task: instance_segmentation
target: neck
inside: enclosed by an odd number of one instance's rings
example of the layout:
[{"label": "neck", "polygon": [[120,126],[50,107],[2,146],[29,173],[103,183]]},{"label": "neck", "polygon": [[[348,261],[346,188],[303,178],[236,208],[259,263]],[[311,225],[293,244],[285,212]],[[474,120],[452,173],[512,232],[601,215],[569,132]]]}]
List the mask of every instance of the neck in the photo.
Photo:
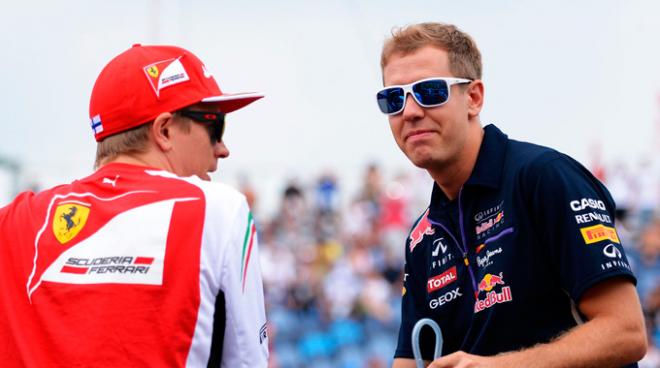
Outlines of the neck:
[{"label": "neck", "polygon": [[172,171],[168,161],[161,155],[156,154],[151,151],[143,153],[137,153],[121,154],[109,160],[101,162],[99,168],[111,163],[121,163],[139,166],[143,166]]},{"label": "neck", "polygon": [[454,157],[452,161],[440,167],[433,168],[427,170],[433,179],[450,201],[455,199],[458,195],[459,191],[470,176],[475,166],[481,144],[483,139],[484,131],[480,124],[476,124],[471,127],[464,146],[461,152]]}]

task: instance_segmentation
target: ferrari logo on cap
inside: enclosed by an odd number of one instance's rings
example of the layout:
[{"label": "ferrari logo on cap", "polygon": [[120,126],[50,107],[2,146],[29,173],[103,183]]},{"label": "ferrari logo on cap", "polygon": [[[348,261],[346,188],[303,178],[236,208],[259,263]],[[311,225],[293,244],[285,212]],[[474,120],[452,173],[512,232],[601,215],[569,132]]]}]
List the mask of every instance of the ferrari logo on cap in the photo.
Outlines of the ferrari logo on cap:
[{"label": "ferrari logo on cap", "polygon": [[62,244],[67,243],[80,233],[80,232],[85,225],[89,215],[90,210],[89,205],[78,202],[70,202],[66,203],[62,203],[56,208],[52,226],[55,237]]},{"label": "ferrari logo on cap", "polygon": [[165,88],[190,80],[189,76],[179,58],[175,58],[157,62],[146,66],[143,69],[157,97],[160,97],[160,91]]},{"label": "ferrari logo on cap", "polygon": [[152,66],[147,68],[147,72],[151,77],[156,78],[158,77],[159,73],[158,67],[154,65]]}]

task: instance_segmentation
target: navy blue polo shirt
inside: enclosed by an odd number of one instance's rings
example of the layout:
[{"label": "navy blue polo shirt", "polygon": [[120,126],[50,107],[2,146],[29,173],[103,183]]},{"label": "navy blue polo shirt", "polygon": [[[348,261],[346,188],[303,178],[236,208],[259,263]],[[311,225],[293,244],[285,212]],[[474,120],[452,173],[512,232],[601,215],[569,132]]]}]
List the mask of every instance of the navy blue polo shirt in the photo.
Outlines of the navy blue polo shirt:
[{"label": "navy blue polo shirt", "polygon": [[[406,262],[402,307],[402,322],[395,357],[412,358],[411,332],[414,325],[421,318],[433,318],[440,326],[444,337],[443,356],[459,350],[478,355],[489,355],[526,348],[539,343],[547,342],[580,323],[582,318],[576,306],[584,292],[600,281],[617,276],[636,282],[614,227],[614,203],[606,188],[583,166],[568,156],[549,148],[510,139],[493,125],[487,125],[473,172],[454,200],[449,201],[440,188],[434,184],[430,206],[416,222],[407,238],[405,253]],[[420,337],[423,357],[432,361],[434,339],[431,328],[424,328]]]}]

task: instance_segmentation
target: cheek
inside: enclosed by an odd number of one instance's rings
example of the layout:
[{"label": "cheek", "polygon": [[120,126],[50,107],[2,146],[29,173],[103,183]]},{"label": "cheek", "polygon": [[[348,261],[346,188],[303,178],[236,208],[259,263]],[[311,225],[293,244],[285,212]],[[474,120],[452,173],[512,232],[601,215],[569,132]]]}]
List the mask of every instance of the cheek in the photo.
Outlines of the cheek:
[{"label": "cheek", "polygon": [[389,122],[389,125],[392,133],[396,141],[399,142],[401,138],[402,119],[395,117],[390,117],[388,118]]}]

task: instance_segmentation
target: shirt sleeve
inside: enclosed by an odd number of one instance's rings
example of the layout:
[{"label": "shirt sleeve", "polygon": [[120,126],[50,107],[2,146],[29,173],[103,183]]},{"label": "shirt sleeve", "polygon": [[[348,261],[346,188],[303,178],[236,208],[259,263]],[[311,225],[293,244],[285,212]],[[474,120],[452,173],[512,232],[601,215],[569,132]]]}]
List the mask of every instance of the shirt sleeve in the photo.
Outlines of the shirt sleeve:
[{"label": "shirt sleeve", "polygon": [[541,254],[548,257],[562,287],[570,296],[577,303],[585,291],[597,283],[612,277],[621,276],[636,282],[635,278],[628,263],[624,250],[615,228],[615,204],[606,188],[589,171],[576,161],[565,155],[555,152],[536,161],[532,168],[530,210],[541,240]]},{"label": "shirt sleeve", "polygon": [[243,203],[236,216],[224,259],[223,274],[221,281],[221,290],[225,293],[226,321],[222,359],[222,367],[238,367],[242,368],[267,367],[268,361],[268,339],[263,292],[263,286],[259,260],[258,244],[255,221],[246,203]]},{"label": "shirt sleeve", "polygon": [[[410,259],[407,259],[404,269],[404,277],[402,294],[401,321],[397,346],[395,353],[394,358],[403,358],[414,359],[412,344],[412,332],[415,324],[423,317],[418,309],[416,297],[420,292],[417,286],[421,284],[416,282],[410,266]],[[419,337],[420,349],[423,358],[430,361],[433,360],[435,337],[433,330],[427,327],[422,329]]]}]

